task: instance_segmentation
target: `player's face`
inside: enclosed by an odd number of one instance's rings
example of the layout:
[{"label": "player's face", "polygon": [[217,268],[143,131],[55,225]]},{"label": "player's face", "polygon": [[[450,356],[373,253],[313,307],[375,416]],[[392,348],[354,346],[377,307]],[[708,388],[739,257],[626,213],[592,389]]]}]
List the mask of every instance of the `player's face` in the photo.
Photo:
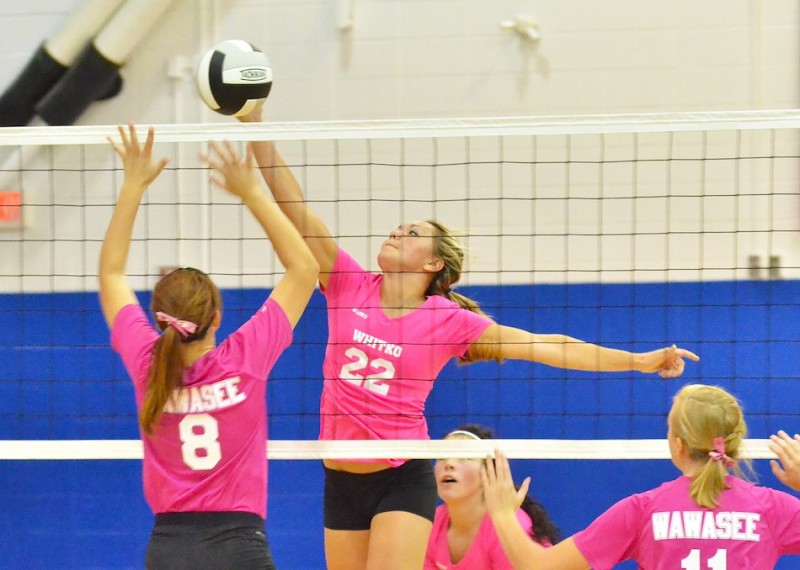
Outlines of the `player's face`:
[{"label": "player's face", "polygon": [[[445,459],[437,460],[434,469],[435,478],[439,497],[446,503],[454,502],[477,498],[482,498],[482,485],[480,476],[483,460],[475,457],[475,459]],[[444,439],[471,439],[466,436],[454,435]]]},{"label": "player's face", "polygon": [[383,243],[378,258],[379,265],[383,271],[424,271],[432,269],[429,264],[434,261],[433,252],[436,229],[430,224],[423,221],[402,224],[391,232],[389,236]]}]

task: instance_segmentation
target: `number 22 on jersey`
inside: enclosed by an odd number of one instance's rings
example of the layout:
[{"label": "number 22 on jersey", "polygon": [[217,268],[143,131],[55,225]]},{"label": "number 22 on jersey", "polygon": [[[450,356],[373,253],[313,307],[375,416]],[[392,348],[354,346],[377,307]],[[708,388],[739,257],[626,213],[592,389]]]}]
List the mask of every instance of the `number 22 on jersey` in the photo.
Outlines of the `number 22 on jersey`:
[{"label": "number 22 on jersey", "polygon": [[[395,372],[395,368],[391,361],[381,358],[369,359],[368,355],[357,347],[349,347],[344,354],[352,361],[343,365],[339,374],[340,378],[353,384],[384,396],[387,395],[390,387],[388,383],[381,381],[393,379]],[[368,366],[377,371],[371,374],[365,372]]]}]

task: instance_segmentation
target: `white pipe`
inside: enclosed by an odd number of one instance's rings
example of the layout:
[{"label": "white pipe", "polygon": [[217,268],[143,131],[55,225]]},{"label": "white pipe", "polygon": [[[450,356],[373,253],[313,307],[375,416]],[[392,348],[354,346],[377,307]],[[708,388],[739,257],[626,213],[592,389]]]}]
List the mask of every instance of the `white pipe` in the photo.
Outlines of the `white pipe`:
[{"label": "white pipe", "polygon": [[128,0],[99,34],[94,42],[98,52],[108,60],[120,66],[124,63],[135,48],[148,32],[159,20],[173,0]]},{"label": "white pipe", "polygon": [[337,28],[342,31],[350,31],[353,27],[354,23],[353,10],[353,6],[354,0],[339,0],[337,6]]},{"label": "white pipe", "polygon": [[56,61],[65,67],[69,67],[73,63],[89,41],[97,34],[125,0],[88,0],[84,5],[72,13],[63,27],[52,37],[47,39],[44,43],[45,50]]}]

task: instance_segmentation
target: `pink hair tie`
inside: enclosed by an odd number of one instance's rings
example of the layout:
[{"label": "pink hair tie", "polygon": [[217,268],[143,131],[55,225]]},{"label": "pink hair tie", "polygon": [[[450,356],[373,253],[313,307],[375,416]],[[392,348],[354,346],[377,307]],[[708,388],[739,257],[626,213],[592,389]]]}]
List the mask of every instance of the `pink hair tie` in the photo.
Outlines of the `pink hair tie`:
[{"label": "pink hair tie", "polygon": [[708,454],[713,461],[722,461],[726,467],[733,467],[736,462],[727,455],[726,456],[724,440],[722,437],[717,437],[713,440],[714,450],[708,452]]},{"label": "pink hair tie", "polygon": [[197,331],[198,325],[188,321],[176,319],[175,317],[159,311],[155,313],[155,315],[158,321],[167,323],[170,326],[177,330],[182,337],[186,338]]}]

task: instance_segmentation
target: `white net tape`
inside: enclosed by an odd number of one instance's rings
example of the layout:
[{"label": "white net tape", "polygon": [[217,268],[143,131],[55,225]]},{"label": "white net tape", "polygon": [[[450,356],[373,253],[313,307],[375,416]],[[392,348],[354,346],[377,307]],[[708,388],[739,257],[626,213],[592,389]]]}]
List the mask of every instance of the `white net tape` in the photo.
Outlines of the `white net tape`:
[{"label": "white net tape", "polygon": [[[358,440],[340,441],[274,440],[267,442],[267,455],[270,459],[293,460],[322,459],[364,459],[413,458],[430,459],[482,457],[498,449],[512,459],[587,460],[631,460],[670,459],[667,440],[548,440],[494,439],[490,440]],[[76,460],[141,459],[143,454],[141,440],[30,440],[26,441],[0,441],[0,460]],[[744,442],[744,456],[753,459],[771,459],[776,457],[768,448],[768,439],[751,439]]]}]

